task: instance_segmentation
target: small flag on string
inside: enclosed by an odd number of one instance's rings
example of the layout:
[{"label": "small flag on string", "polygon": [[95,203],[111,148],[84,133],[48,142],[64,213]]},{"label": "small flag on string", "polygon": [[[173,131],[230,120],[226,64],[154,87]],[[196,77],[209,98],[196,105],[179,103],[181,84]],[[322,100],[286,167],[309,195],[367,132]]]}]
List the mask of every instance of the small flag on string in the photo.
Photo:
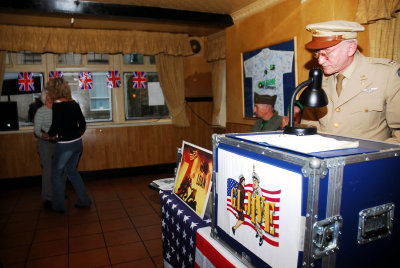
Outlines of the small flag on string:
[{"label": "small flag on string", "polygon": [[132,77],[133,84],[133,88],[146,88],[146,73],[144,72],[133,72],[133,79]]},{"label": "small flag on string", "polygon": [[119,88],[121,87],[121,83],[120,72],[118,71],[108,71],[107,74],[107,87],[110,88]]},{"label": "small flag on string", "polygon": [[33,73],[31,72],[19,72],[18,75],[18,81],[19,91],[34,91],[34,84]]},{"label": "small flag on string", "polygon": [[63,78],[63,72],[61,71],[50,71],[49,74],[49,81],[50,81],[56,78]]},{"label": "small flag on string", "polygon": [[79,88],[82,90],[91,90],[93,87],[93,80],[92,73],[90,72],[80,72],[79,75]]}]

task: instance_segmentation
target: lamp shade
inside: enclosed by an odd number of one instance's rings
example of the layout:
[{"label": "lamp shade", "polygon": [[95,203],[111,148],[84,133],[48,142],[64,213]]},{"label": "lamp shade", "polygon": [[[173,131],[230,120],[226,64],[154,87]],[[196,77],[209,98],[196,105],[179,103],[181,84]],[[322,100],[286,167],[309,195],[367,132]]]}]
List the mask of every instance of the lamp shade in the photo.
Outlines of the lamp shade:
[{"label": "lamp shade", "polygon": [[302,93],[299,99],[300,103],[305,106],[312,107],[325,107],[328,103],[328,99],[325,92],[322,88],[322,80],[323,74],[321,69],[311,69],[309,75],[309,79],[303,82],[295,88],[291,98],[290,106],[289,123],[284,129],[283,133],[287,134],[296,135],[312,135],[317,133],[317,129],[314,126],[298,125],[295,126],[293,121],[294,115],[294,104],[296,95],[305,87],[308,86]]},{"label": "lamp shade", "polygon": [[322,88],[322,70],[320,69],[312,69],[309,74],[309,78],[311,81],[310,85],[303,91],[299,99],[300,103],[305,106],[312,107],[323,107],[327,105],[328,104],[328,100],[327,96],[325,92]]}]

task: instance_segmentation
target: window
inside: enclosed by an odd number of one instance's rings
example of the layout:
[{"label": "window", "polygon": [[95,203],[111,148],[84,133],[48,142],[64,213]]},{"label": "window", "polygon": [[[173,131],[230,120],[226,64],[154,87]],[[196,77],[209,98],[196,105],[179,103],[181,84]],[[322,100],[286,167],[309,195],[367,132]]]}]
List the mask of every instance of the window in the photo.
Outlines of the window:
[{"label": "window", "polygon": [[38,64],[39,66],[42,62],[42,55],[37,53],[32,53],[28,51],[22,51],[17,53],[17,64],[22,65]]},{"label": "window", "polygon": [[125,54],[124,57],[124,64],[144,64],[144,55],[142,54],[137,53],[134,53],[130,54]]},{"label": "window", "polygon": [[[24,73],[20,78],[17,73],[4,73],[3,87],[2,92],[1,101],[16,101],[17,103],[18,116],[19,126],[26,126],[33,125],[33,121],[36,110],[42,106],[42,103],[40,99],[42,89],[44,84],[43,77],[43,73],[32,73],[32,76],[27,77]],[[23,79],[32,80],[24,84],[24,88],[21,88],[18,83],[18,81]],[[26,87],[30,91],[24,91]]]},{"label": "window", "polygon": [[151,65],[155,65],[156,63],[155,57],[156,56],[153,55],[149,56],[150,62]]},{"label": "window", "polygon": [[64,73],[64,77],[68,82],[70,86],[73,99],[78,102],[84,115],[87,122],[112,121],[111,89],[107,88],[106,77],[106,72],[92,72],[92,89],[81,89],[79,86],[79,73],[72,73]]},{"label": "window", "polygon": [[130,72],[124,74],[125,116],[126,120],[141,119],[154,119],[169,118],[169,112],[165,102],[164,98],[156,72]]},{"label": "window", "polygon": [[94,73],[93,76],[93,81],[95,90],[91,90],[89,91],[90,101],[90,110],[93,111],[103,111],[107,110],[110,111],[111,105],[111,99],[110,92],[111,94],[111,89],[107,87],[106,80],[106,74],[104,73]]},{"label": "window", "polygon": [[[40,103],[40,98],[42,89],[48,81],[50,71],[63,72],[63,78],[70,84],[72,97],[79,104],[87,122],[102,122],[131,123],[137,120],[149,120],[170,118],[168,109],[166,105],[157,74],[155,56],[150,56],[137,53],[112,55],[96,53],[81,54],[73,53],[53,54],[49,53],[38,54],[27,51],[20,52],[7,52],[4,80],[1,101],[17,101],[19,126],[33,126],[33,116],[29,116],[29,108]],[[11,79],[17,80],[19,72],[33,73],[35,88],[35,92],[19,93],[17,82],[10,88],[7,81]],[[121,82],[120,88],[107,88],[107,71],[119,71]],[[79,89],[79,76],[80,72],[90,72],[92,76],[92,89]],[[134,76],[143,72],[142,81],[134,83]],[[118,115],[113,115],[114,111],[118,111]],[[113,105],[117,106],[115,110]]]},{"label": "window", "polygon": [[72,53],[68,53],[58,54],[58,63],[61,65],[81,65],[82,63],[82,59],[81,54],[77,54],[70,52]]},{"label": "window", "polygon": [[88,64],[108,64],[108,54],[102,54],[90,52],[87,55],[88,60]]}]

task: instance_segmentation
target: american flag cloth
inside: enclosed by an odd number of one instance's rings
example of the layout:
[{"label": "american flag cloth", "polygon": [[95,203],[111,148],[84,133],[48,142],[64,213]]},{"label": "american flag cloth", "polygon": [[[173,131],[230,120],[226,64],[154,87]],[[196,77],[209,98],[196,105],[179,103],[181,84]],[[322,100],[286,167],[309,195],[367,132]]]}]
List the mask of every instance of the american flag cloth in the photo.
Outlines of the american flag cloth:
[{"label": "american flag cloth", "polygon": [[170,191],[160,191],[161,206],[162,214],[162,233],[163,253],[164,261],[173,267],[194,267],[196,247],[196,233],[198,229],[211,225],[211,220],[206,218],[202,219],[184,203]]},{"label": "american flag cloth", "polygon": [[107,74],[107,87],[110,88],[119,88],[121,87],[121,83],[120,72],[118,71],[108,71]]},{"label": "american flag cloth", "polygon": [[50,71],[49,74],[49,81],[50,81],[56,78],[63,78],[63,72],[61,71]]},{"label": "american flag cloth", "polygon": [[133,76],[132,78],[133,84],[133,88],[146,88],[146,73],[144,72],[133,72]]},{"label": "american flag cloth", "polygon": [[[274,213],[272,217],[273,224],[271,224],[270,229],[275,228],[274,234],[273,236],[265,232],[264,233],[264,241],[265,241],[272,246],[279,247],[279,222],[280,200],[281,190],[272,191],[264,190],[266,189],[261,189],[264,199],[265,197],[265,202],[269,202],[274,203]],[[238,214],[236,210],[233,206],[232,208],[231,197],[232,189],[237,187],[239,182],[231,178],[228,178],[227,185],[227,210],[234,215]],[[244,203],[246,208],[248,204],[248,195],[253,193],[253,189],[252,184],[245,184],[245,190],[246,194]],[[247,215],[244,213],[245,220],[243,224],[251,227],[256,231],[255,225],[251,222],[251,215]],[[265,224],[264,221],[261,225],[261,229],[265,229]],[[234,195],[234,198],[237,198],[237,196]]]},{"label": "american flag cloth", "polygon": [[203,267],[219,267],[230,268],[228,267],[237,268],[245,268],[246,266],[224,247],[220,242],[215,239],[211,237],[211,227],[206,227],[198,229],[196,236],[196,247],[195,266],[196,268]]},{"label": "american flag cloth", "polygon": [[92,73],[90,72],[80,72],[79,75],[79,88],[82,90],[91,90],[93,87],[93,80]]},{"label": "american flag cloth", "polygon": [[18,81],[19,91],[34,91],[34,84],[33,73],[31,72],[19,72],[18,75]]}]

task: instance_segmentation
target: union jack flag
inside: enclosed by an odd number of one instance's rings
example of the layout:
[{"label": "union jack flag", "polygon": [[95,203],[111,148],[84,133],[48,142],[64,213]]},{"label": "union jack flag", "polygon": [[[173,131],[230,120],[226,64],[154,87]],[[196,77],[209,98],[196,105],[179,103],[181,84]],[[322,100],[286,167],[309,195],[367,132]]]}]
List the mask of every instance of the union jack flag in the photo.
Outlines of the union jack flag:
[{"label": "union jack flag", "polygon": [[18,75],[18,81],[19,91],[34,91],[34,84],[33,73],[31,72],[19,72]]},{"label": "union jack flag", "polygon": [[146,73],[144,72],[133,72],[133,79],[132,77],[133,84],[133,88],[146,88]]},{"label": "union jack flag", "polygon": [[91,90],[93,87],[93,77],[91,72],[80,72],[79,75],[79,88],[82,90]]},{"label": "union jack flag", "polygon": [[107,87],[110,88],[119,88],[121,87],[121,83],[120,72],[118,71],[108,71],[107,74]]},{"label": "union jack flag", "polygon": [[50,71],[49,74],[49,81],[50,81],[56,78],[63,78],[63,72],[61,71]]}]

